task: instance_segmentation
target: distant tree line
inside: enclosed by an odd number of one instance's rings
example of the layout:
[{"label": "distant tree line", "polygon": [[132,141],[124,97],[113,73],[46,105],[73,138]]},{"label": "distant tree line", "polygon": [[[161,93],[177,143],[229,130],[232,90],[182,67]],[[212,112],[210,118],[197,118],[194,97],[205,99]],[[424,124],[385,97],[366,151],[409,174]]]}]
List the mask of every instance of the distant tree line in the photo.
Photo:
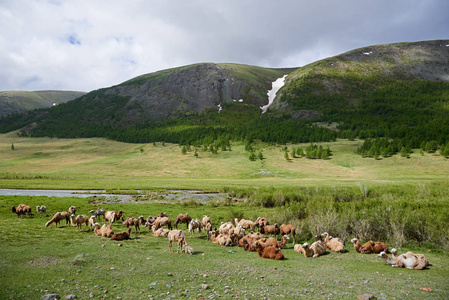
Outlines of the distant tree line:
[{"label": "distant tree line", "polygon": [[[375,155],[388,157],[393,153],[401,152],[403,146],[406,153],[412,148],[424,148],[427,143],[432,142],[434,147],[443,149],[449,140],[449,82],[434,82],[418,80],[397,80],[383,76],[362,76],[349,72],[345,76],[330,78],[338,83],[339,91],[332,93],[328,92],[323,80],[324,74],[306,76],[294,84],[287,86],[280,100],[286,102],[296,110],[316,110],[323,114],[314,121],[327,122],[339,122],[337,138],[356,139],[368,139],[385,138],[392,141],[393,152],[385,144],[374,147],[370,153],[371,145],[362,147],[360,154],[374,157]],[[403,145],[398,149],[394,147],[400,143]],[[382,155],[382,145],[385,148]],[[378,148],[376,152],[374,148]]]}]

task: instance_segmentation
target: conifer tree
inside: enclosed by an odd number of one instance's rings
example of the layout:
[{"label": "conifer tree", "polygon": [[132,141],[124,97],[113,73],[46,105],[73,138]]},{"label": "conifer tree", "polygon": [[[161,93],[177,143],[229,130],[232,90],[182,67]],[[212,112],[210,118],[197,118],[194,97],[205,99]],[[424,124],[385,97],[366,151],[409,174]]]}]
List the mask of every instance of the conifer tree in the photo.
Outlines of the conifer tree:
[{"label": "conifer tree", "polygon": [[254,152],[250,152],[249,158],[251,161],[255,161],[256,160],[256,156]]},{"label": "conifer tree", "polygon": [[404,157],[409,158],[409,156],[405,147],[402,147],[400,153],[401,157]]}]

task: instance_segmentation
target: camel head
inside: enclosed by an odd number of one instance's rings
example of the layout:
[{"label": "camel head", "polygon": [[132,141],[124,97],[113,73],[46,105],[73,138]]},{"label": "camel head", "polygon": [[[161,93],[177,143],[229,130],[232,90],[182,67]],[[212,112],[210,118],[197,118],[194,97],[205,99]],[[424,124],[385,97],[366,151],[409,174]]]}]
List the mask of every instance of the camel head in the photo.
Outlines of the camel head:
[{"label": "camel head", "polygon": [[260,244],[257,240],[255,241],[251,244],[252,249],[253,248],[256,248],[261,245]]}]

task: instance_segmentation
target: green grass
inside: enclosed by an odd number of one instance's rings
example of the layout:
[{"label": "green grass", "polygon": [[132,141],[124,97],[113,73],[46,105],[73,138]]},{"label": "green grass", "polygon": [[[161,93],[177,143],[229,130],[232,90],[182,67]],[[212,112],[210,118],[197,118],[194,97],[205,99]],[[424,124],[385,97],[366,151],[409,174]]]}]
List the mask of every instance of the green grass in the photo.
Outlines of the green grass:
[{"label": "green grass", "polygon": [[[240,247],[225,248],[206,241],[204,235],[187,239],[196,252],[193,256],[168,252],[168,243],[166,239],[153,237],[144,227],[140,235],[132,234],[132,240],[122,242],[123,246],[118,248],[118,242],[95,236],[93,232],[80,231],[70,226],[44,227],[45,223],[55,211],[66,210],[71,205],[75,205],[80,213],[86,213],[97,206],[89,204],[89,199],[33,197],[0,197],[0,228],[3,238],[0,250],[0,299],[38,299],[46,293],[57,293],[61,295],[75,294],[79,299],[88,298],[94,293],[94,298],[129,299],[155,298],[194,299],[213,295],[228,299],[234,296],[250,299],[271,298],[345,298],[353,299],[360,294],[371,293],[382,299],[402,298],[407,299],[425,298],[430,299],[444,299],[448,297],[449,257],[447,253],[434,249],[400,248],[401,253],[410,250],[425,254],[433,265],[423,271],[392,268],[374,255],[357,254],[350,245],[344,254],[331,253],[316,259],[303,257],[294,252],[290,242],[284,251],[286,261],[274,261],[262,259],[254,252],[246,252]],[[188,206],[180,204],[142,203],[106,204],[101,206],[107,209],[123,209],[126,216],[153,215],[165,210],[172,219],[179,213],[188,212],[191,216],[200,218],[207,213],[215,224],[229,219],[231,210],[240,211],[246,219],[261,215],[273,218],[271,209],[241,205],[227,206]],[[49,209],[47,217],[37,216],[18,219],[10,210],[10,206],[25,203],[32,206],[45,204]],[[124,230],[124,225],[114,224],[113,229],[118,232]],[[422,287],[432,288],[432,292],[423,292]],[[210,288],[202,289],[201,284],[207,284]],[[300,236],[296,242],[305,242]],[[184,223],[179,229],[185,229]]]},{"label": "green grass", "polygon": [[[299,186],[339,186],[354,187],[359,182],[364,182],[371,186],[382,186],[438,182],[448,184],[449,172],[449,165],[444,157],[426,153],[423,157],[416,150],[408,160],[397,155],[390,158],[377,160],[362,157],[353,153],[363,142],[342,140],[331,143],[321,143],[325,147],[329,146],[333,153],[330,160],[310,160],[303,158],[286,160],[281,146],[257,145],[257,151],[262,150],[265,160],[250,161],[242,143],[233,143],[231,151],[226,151],[215,154],[198,150],[199,158],[193,157],[193,151],[182,154],[180,146],[168,143],[144,144],[127,144],[98,138],[78,139],[19,138],[12,133],[0,135],[0,176],[3,188],[123,189],[153,189],[162,188],[205,189],[218,191],[225,186],[239,188],[261,188],[269,186],[280,188]],[[307,144],[301,145],[288,145],[289,150],[300,147],[305,148]],[[13,143],[16,150],[10,150]]]},{"label": "green grass", "polygon": [[[242,144],[232,144],[232,150],[216,154],[200,151],[198,160],[191,151],[183,155],[179,146],[171,144],[129,144],[101,139],[18,138],[13,133],[0,136],[0,180],[2,188],[104,189],[119,193],[141,189],[151,194],[131,203],[110,202],[105,204],[103,199],[56,198],[15,196],[0,197],[0,231],[3,237],[0,253],[0,299],[36,299],[47,293],[74,294],[81,298],[120,298],[125,299],[183,297],[194,299],[215,295],[227,299],[236,296],[249,299],[270,298],[352,298],[365,293],[372,293],[381,299],[399,298],[408,299],[421,298],[448,299],[449,257],[447,250],[447,210],[449,167],[446,159],[436,155],[413,153],[409,160],[399,156],[378,160],[360,157],[354,153],[361,141],[339,141],[327,144],[334,153],[330,160],[285,159],[281,146],[255,145],[258,151],[263,150],[264,161],[250,162]],[[141,234],[119,247],[116,242],[67,226],[44,228],[45,224],[56,211],[66,211],[71,204],[77,206],[80,214],[101,206],[107,209],[124,210],[125,216],[154,215],[164,211],[173,219],[181,212],[199,218],[208,213],[215,224],[232,219],[236,216],[252,219],[263,215],[273,222],[295,224],[298,234],[297,243],[306,242],[319,228],[347,234],[346,243],[354,234],[347,230],[363,230],[362,218],[368,221],[365,234],[383,234],[392,246],[407,245],[399,248],[401,253],[409,250],[425,254],[433,264],[427,270],[419,271],[392,268],[373,255],[358,255],[349,244],[345,254],[330,253],[317,259],[307,259],[294,253],[291,243],[283,252],[288,260],[281,262],[265,260],[240,248],[224,248],[206,241],[205,236],[188,239],[196,252],[193,256],[168,253],[167,240],[153,237],[144,227]],[[159,200],[165,189],[193,189],[228,192],[234,199],[247,199],[239,202],[216,199],[208,205],[199,205],[198,201],[158,203],[147,199]],[[11,211],[11,206],[20,204],[48,206],[48,216],[18,219]],[[401,242],[400,237],[416,236],[415,230],[425,230],[419,233],[424,241],[412,240]],[[384,231],[393,224],[406,226],[404,230]],[[123,225],[115,224],[113,230],[124,231]],[[423,292],[422,287],[432,288],[432,292]],[[209,284],[209,289],[202,289],[200,284]],[[308,145],[288,145],[289,149],[296,147]],[[269,207],[284,202],[285,206]],[[13,142],[16,150],[10,150]]]}]

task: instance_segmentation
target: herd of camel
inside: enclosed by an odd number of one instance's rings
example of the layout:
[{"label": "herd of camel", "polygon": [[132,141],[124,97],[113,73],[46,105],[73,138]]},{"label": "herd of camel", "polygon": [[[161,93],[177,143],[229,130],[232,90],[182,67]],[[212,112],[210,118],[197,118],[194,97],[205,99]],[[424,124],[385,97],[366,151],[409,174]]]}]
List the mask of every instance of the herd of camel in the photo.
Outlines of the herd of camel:
[{"label": "herd of camel", "polygon": [[[324,254],[329,250],[339,253],[344,253],[345,242],[339,238],[330,236],[327,232],[315,236],[316,241],[312,243],[295,244],[296,236],[294,226],[287,224],[277,225],[279,224],[270,225],[266,218],[258,217],[256,221],[241,219],[236,219],[232,222],[222,222],[218,229],[212,226],[212,222],[208,216],[203,216],[203,220],[193,219],[187,213],[178,215],[174,224],[176,228],[181,223],[185,223],[192,238],[194,234],[194,230],[198,230],[198,237],[203,229],[207,233],[207,240],[223,246],[230,246],[237,245],[242,247],[247,251],[256,251],[260,257],[278,260],[284,259],[283,251],[291,235],[294,251],[307,257],[318,257]],[[130,238],[132,226],[140,232],[140,225],[144,226],[157,237],[166,237],[169,241],[169,249],[172,253],[172,242],[176,242],[178,246],[178,254],[184,248],[186,253],[194,254],[194,252],[187,242],[186,235],[182,230],[173,230],[171,222],[166,213],[162,213],[155,217],[150,216],[146,219],[142,216],[135,218],[128,217],[125,221],[122,211],[106,211],[100,208],[95,211],[91,210],[92,217],[81,215],[75,216],[76,206],[71,206],[67,212],[58,212],[45,224],[46,228],[55,222],[56,227],[61,221],[66,220],[66,224],[70,223],[80,229],[83,223],[93,229],[96,235],[110,238],[114,240],[122,240]],[[429,264],[429,260],[423,255],[410,252],[399,255],[397,249],[391,249],[392,258],[388,256],[388,245],[382,242],[369,241],[362,245],[357,238],[353,238],[351,242],[356,252],[364,254],[375,253],[387,263],[394,267],[402,267],[419,270],[425,269]],[[13,206],[12,211],[19,217],[32,214],[30,206],[21,204],[17,207]],[[127,227],[126,231],[116,233],[112,232],[112,223],[119,220]],[[46,206],[37,206],[35,210],[39,213],[46,213]],[[101,227],[97,222],[102,216],[107,223]],[[278,235],[283,236],[279,242]],[[271,234],[275,237],[267,237]]]}]

